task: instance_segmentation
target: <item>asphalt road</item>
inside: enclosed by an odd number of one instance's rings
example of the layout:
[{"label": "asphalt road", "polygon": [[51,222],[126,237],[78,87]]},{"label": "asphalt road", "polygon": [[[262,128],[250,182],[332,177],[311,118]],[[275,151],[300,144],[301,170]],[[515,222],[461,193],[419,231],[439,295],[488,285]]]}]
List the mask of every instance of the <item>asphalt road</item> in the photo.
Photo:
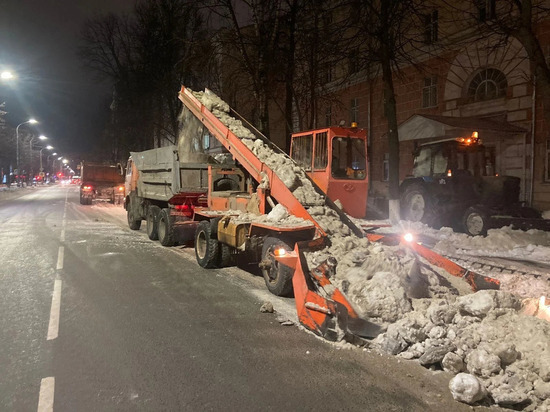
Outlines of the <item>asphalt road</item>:
[{"label": "asphalt road", "polygon": [[[274,298],[263,288],[261,279],[239,269],[205,270],[196,264],[192,250],[181,248],[165,248],[147,238],[144,229],[132,231],[126,226],[124,210],[108,204],[79,205],[77,188],[57,186],[20,190],[17,194],[0,192],[0,411],[127,411],[286,410],[413,411],[470,410],[466,406],[453,401],[447,388],[450,375],[428,371],[414,363],[347,346],[327,343],[297,326],[282,326],[276,317],[294,320],[293,300]],[[273,301],[278,314],[261,314],[259,308],[266,299]]]}]

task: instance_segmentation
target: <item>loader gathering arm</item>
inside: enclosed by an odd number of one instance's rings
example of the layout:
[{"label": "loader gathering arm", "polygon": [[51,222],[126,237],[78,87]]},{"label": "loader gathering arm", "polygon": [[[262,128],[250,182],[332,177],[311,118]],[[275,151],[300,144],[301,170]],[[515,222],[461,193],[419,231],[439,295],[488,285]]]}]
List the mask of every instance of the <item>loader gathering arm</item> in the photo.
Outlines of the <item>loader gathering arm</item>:
[{"label": "loader gathering arm", "polygon": [[253,179],[260,183],[264,174],[269,178],[269,194],[287,209],[289,213],[297,217],[313,222],[317,229],[318,235],[323,236],[325,233],[318,223],[312,217],[305,208],[272,169],[264,163],[225,125],[193,95],[189,89],[182,87],[179,97],[183,103],[202,123],[217,140],[229,151],[236,161],[240,163]]}]

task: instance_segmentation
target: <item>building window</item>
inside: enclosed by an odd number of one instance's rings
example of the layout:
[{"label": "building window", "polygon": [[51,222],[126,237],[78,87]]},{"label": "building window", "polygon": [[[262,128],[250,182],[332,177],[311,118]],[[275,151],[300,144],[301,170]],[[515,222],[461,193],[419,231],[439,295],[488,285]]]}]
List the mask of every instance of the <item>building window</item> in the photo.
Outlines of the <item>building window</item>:
[{"label": "building window", "polygon": [[496,17],[496,13],[495,6],[496,0],[476,0],[476,5],[478,9],[478,20],[481,22],[485,22],[490,20],[494,20]]},{"label": "building window", "polygon": [[351,122],[359,123],[358,122],[358,117],[359,109],[358,98],[355,98],[351,99]]},{"label": "building window", "polygon": [[330,127],[332,123],[332,106],[330,105],[326,108],[325,115],[325,125],[326,127]]},{"label": "building window", "polygon": [[389,153],[385,153],[384,155],[383,164],[383,181],[389,181]]},{"label": "building window", "polygon": [[422,107],[425,108],[433,107],[437,106],[437,76],[431,76],[433,77],[428,77],[424,79],[424,85],[422,93]]},{"label": "building window", "polygon": [[546,142],[546,159],[545,166],[546,164],[545,171],[545,181],[550,181],[550,139],[547,139]]},{"label": "building window", "polygon": [[425,44],[434,44],[438,39],[438,10],[433,10],[432,13],[428,14],[424,16],[424,20],[425,24],[424,29],[424,40]]},{"label": "building window", "polygon": [[506,96],[507,84],[506,76],[499,70],[490,68],[486,68],[478,72],[473,78],[468,88],[467,93],[468,100],[473,102],[484,101]]},{"label": "building window", "polygon": [[359,56],[359,50],[355,50],[349,54],[348,57],[348,62],[349,74],[352,75],[358,73],[360,69]]},{"label": "building window", "polygon": [[333,81],[333,69],[332,64],[328,63],[321,68],[321,83],[323,84],[327,84]]}]

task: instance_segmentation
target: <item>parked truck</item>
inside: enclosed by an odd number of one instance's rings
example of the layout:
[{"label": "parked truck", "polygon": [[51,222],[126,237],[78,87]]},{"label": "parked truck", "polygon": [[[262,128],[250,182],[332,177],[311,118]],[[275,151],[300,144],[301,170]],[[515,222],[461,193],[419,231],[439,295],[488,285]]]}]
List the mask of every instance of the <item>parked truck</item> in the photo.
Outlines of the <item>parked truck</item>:
[{"label": "parked truck", "polygon": [[118,165],[87,162],[83,161],[80,165],[81,180],[80,191],[80,204],[85,205],[91,205],[94,200],[99,199],[106,200],[114,204],[122,204],[125,197],[124,192],[124,177],[122,172],[122,168]]},{"label": "parked truck", "polygon": [[485,235],[488,229],[511,225],[516,228],[525,230],[535,228],[550,231],[550,221],[541,218],[541,213],[520,201],[520,181],[518,177],[500,175],[494,171],[495,160],[479,139],[478,132],[470,136],[444,139],[420,145],[416,151],[412,174],[401,183],[401,215],[404,220],[420,221],[434,227],[449,226],[471,235]]}]

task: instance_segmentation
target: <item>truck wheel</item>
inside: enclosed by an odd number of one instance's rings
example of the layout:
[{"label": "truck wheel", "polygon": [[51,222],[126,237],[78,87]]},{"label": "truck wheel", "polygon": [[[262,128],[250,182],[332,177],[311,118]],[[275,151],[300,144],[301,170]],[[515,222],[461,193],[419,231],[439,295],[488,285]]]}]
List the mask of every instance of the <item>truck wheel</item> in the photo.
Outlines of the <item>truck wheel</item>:
[{"label": "truck wheel", "polygon": [[158,226],[157,230],[158,234],[158,238],[160,242],[163,246],[171,246],[175,245],[175,232],[174,234],[175,224],[174,217],[170,215],[170,208],[164,208],[160,210],[158,218]]},{"label": "truck wheel", "polygon": [[199,265],[204,268],[213,268],[217,266],[218,260],[219,243],[212,231],[212,225],[210,221],[203,221],[199,223],[195,236],[195,249],[196,259]]},{"label": "truck wheel", "polygon": [[158,235],[158,231],[160,207],[153,205],[148,208],[146,218],[147,228],[147,234],[150,240],[158,240],[159,236]]},{"label": "truck wheel", "polygon": [[428,223],[431,217],[430,209],[431,207],[430,201],[425,189],[421,186],[417,184],[412,184],[404,190],[405,191],[401,197],[400,203],[401,209],[401,219],[416,222],[423,222]]},{"label": "truck wheel", "polygon": [[274,249],[283,248],[288,251],[292,250],[288,244],[277,238],[271,237],[267,237],[264,242],[262,250],[262,259],[260,266],[266,285],[269,291],[275,295],[287,297],[292,296],[293,288],[292,282],[293,272],[292,268],[279,263],[273,255]]},{"label": "truck wheel", "polygon": [[129,228],[133,230],[139,230],[141,226],[141,219],[136,219],[135,216],[133,209],[133,201],[130,201],[127,208],[127,217]]},{"label": "truck wheel", "polygon": [[481,235],[484,236],[487,234],[488,226],[488,215],[481,207],[472,206],[465,211],[463,218],[463,227],[466,234],[473,236],[477,236]]},{"label": "truck wheel", "polygon": [[86,203],[86,198],[81,195],[80,196],[80,203],[81,205],[85,205]]}]

